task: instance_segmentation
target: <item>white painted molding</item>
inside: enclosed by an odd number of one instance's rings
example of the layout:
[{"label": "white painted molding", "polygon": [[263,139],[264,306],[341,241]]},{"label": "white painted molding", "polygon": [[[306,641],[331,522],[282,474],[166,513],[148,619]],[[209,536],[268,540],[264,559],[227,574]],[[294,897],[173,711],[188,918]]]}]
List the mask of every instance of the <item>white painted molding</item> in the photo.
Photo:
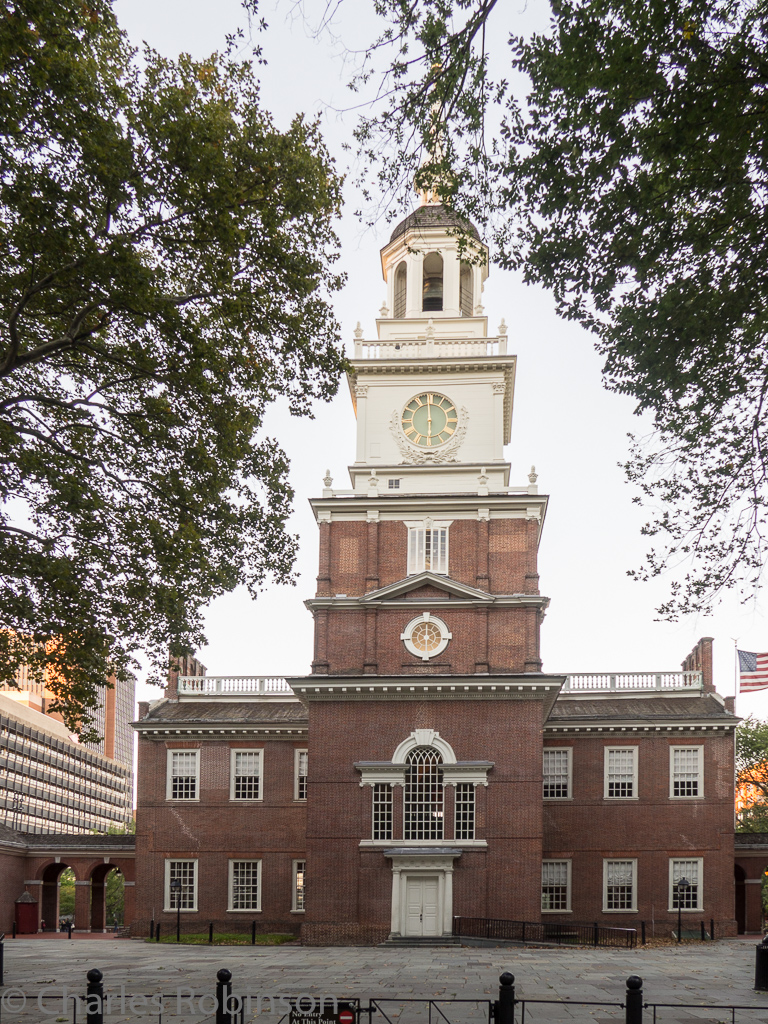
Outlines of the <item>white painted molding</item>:
[{"label": "white painted molding", "polygon": [[453,749],[449,743],[440,737],[439,733],[430,729],[417,729],[406,739],[400,743],[393,754],[392,764],[405,764],[408,754],[419,746],[430,746],[435,748],[441,755],[444,764],[456,764],[457,760]]}]

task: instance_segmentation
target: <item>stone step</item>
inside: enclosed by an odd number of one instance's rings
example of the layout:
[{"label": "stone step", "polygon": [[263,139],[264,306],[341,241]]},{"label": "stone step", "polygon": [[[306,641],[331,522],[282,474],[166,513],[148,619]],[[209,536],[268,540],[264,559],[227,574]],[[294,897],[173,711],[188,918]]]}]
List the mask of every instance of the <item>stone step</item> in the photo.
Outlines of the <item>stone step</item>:
[{"label": "stone step", "polygon": [[397,936],[388,938],[385,942],[380,944],[381,947],[398,948],[422,948],[454,946],[460,945],[460,941],[458,937],[454,936]]}]

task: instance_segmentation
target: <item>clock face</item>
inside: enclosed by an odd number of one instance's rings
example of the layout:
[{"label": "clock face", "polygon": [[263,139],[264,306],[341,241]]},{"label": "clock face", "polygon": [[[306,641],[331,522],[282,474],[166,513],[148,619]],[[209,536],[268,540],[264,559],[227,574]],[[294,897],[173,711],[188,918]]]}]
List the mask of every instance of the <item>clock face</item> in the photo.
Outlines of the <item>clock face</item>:
[{"label": "clock face", "polygon": [[437,393],[428,392],[419,395],[408,403],[403,412],[401,421],[404,434],[413,444],[423,447],[432,447],[440,445],[449,440],[456,430],[458,419],[458,415],[454,404],[446,397]]}]

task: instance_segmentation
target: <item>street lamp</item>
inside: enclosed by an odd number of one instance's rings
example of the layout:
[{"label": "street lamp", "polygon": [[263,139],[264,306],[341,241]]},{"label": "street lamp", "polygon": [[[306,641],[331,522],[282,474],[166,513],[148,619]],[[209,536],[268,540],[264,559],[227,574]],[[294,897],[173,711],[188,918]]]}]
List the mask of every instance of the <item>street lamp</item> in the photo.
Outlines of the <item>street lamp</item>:
[{"label": "street lamp", "polygon": [[678,931],[677,940],[679,944],[681,941],[681,913],[683,897],[684,893],[690,888],[691,884],[685,877],[681,877],[675,885],[677,894],[678,912]]},{"label": "street lamp", "polygon": [[175,901],[177,912],[177,918],[176,939],[177,943],[180,943],[180,918],[182,882],[179,878],[175,878],[170,881],[170,889],[173,895],[175,893]]}]

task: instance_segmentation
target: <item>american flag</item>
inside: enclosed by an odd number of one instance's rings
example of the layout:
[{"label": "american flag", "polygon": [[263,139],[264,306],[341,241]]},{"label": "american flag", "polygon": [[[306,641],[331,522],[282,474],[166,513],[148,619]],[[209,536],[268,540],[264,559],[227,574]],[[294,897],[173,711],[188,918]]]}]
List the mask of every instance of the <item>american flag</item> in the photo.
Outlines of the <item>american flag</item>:
[{"label": "american flag", "polygon": [[750,692],[768,687],[768,653],[759,653],[747,652],[738,650],[739,666],[740,692]]}]

